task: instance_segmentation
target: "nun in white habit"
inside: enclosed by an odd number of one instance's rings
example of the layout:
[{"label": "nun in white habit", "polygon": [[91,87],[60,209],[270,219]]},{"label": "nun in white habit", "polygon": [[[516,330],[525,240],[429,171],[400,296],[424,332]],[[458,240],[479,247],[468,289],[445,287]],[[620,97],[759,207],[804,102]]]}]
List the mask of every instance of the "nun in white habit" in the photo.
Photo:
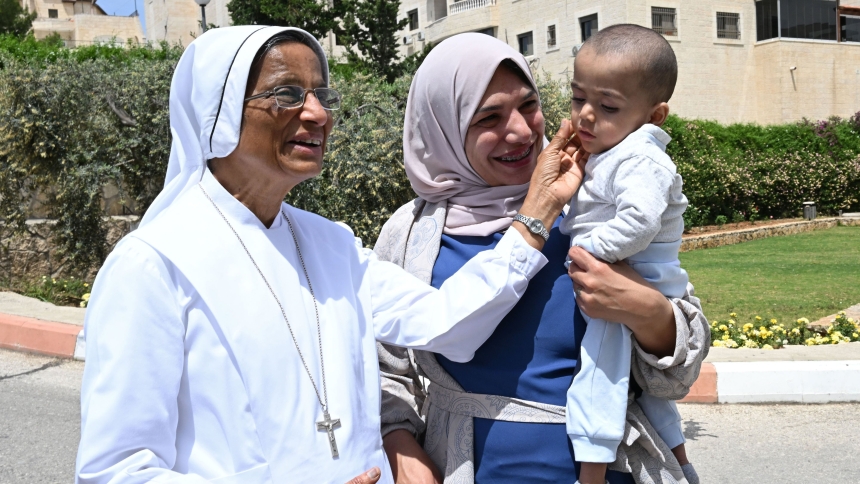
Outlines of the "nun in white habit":
[{"label": "nun in white habit", "polygon": [[516,222],[494,250],[483,252],[437,290],[361,248],[347,228],[281,202],[293,186],[318,174],[339,96],[328,88],[327,60],[318,42],[304,31],[289,28],[246,26],[212,29],[188,46],[176,68],[170,93],[170,121],[173,140],[165,187],[143,218],[140,228],[118,243],[97,276],[86,321],[87,354],[82,389],[82,429],[76,467],[76,483],[203,482],[229,483],[344,482],[379,467],[379,482],[392,482],[380,435],[380,383],[375,342],[438,352],[455,361],[468,361],[526,289],[528,281],[545,263],[539,226],[553,221],[582,180],[572,144],[559,135],[543,154],[521,213],[534,219],[531,228]]}]

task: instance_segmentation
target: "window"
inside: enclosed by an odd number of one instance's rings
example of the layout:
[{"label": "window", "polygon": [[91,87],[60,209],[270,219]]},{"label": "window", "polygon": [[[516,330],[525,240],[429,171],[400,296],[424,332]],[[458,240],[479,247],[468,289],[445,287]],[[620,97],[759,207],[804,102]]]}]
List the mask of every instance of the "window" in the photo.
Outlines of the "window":
[{"label": "window", "polygon": [[487,28],[476,31],[476,33],[479,33],[491,36],[491,37],[495,37],[495,29],[492,27],[488,27],[490,28]]},{"label": "window", "polygon": [[581,30],[581,41],[584,42],[589,38],[590,38],[592,34],[597,32],[598,28],[598,19],[597,14],[593,14],[579,19]]},{"label": "window", "polygon": [[652,29],[661,34],[667,36],[677,36],[676,9],[672,8],[652,7]]},{"label": "window", "polygon": [[778,37],[779,22],[778,11],[778,0],[760,0],[756,2],[756,19],[757,41],[761,41]]},{"label": "window", "polygon": [[841,41],[860,42],[860,16],[841,16]]},{"label": "window", "polygon": [[48,17],[50,18],[57,19],[58,17],[58,10],[56,9],[49,9],[48,12]]},{"label": "window", "polygon": [[547,27],[547,49],[553,49],[557,47],[556,32],[556,25],[551,25]]},{"label": "window", "polygon": [[757,28],[757,41],[779,37],[824,40],[837,40],[837,2],[833,0],[760,0],[756,2]]},{"label": "window", "polygon": [[448,7],[447,0],[427,0],[427,21],[432,22],[446,17],[448,13]]},{"label": "window", "polygon": [[717,38],[722,39],[733,39],[738,40],[741,38],[740,31],[740,21],[738,13],[733,13],[717,12],[716,16],[717,26]]},{"label": "window", "polygon": [[519,50],[522,55],[526,56],[530,56],[534,54],[533,36],[532,31],[524,34],[518,35],[517,39],[518,39]]},{"label": "window", "polygon": [[417,8],[407,13],[409,29],[410,31],[415,30],[419,28],[418,12]]}]

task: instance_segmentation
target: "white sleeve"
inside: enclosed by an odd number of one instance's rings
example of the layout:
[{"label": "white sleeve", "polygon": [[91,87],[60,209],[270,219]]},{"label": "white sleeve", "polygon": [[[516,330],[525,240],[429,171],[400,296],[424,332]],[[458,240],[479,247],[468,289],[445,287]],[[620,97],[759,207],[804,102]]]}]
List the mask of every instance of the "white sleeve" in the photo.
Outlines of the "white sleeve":
[{"label": "white sleeve", "polygon": [[176,288],[172,286],[170,273],[158,253],[139,239],[127,238],[109,256],[95,281],[85,323],[86,347],[86,362],[81,391],[81,436],[76,465],[76,484],[125,484],[155,481],[188,484],[209,482],[199,476],[184,475],[171,471],[176,459],[176,432],[178,420],[178,394],[184,366],[184,326]]},{"label": "white sleeve", "polygon": [[662,216],[668,205],[668,201],[676,174],[645,156],[637,156],[621,163],[617,169],[612,186],[616,208],[616,215],[612,219],[594,229],[583,245],[590,252],[603,260],[612,263],[625,259],[645,249],[660,231]]},{"label": "white sleeve", "polygon": [[519,300],[525,291],[529,281],[548,261],[543,254],[526,243],[518,231],[509,229],[494,249],[481,252],[470,260],[458,271],[444,282],[438,290],[411,275],[395,264],[378,260],[370,251],[364,252],[369,259],[368,274],[370,278],[373,320],[376,339],[381,342],[403,347],[426,350],[438,353],[453,361],[464,362],[471,360],[475,352],[489,337],[501,321]]}]

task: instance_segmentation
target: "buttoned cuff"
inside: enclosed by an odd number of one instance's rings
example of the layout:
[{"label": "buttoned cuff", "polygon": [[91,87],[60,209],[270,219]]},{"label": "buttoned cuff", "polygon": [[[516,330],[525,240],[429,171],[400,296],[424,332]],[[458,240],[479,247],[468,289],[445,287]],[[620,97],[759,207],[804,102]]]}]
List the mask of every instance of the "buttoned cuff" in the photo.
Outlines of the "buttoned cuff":
[{"label": "buttoned cuff", "polygon": [[516,229],[506,230],[506,232],[497,244],[494,250],[500,257],[509,259],[509,264],[516,270],[530,279],[535,275],[546,265],[548,261],[544,254],[527,243],[521,234]]}]

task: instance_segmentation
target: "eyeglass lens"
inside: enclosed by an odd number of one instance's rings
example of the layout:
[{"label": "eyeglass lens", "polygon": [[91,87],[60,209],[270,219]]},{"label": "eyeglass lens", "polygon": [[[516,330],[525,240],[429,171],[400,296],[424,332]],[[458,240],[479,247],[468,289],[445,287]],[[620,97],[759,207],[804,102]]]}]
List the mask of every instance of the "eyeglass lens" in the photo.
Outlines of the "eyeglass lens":
[{"label": "eyeglass lens", "polygon": [[[275,89],[275,99],[279,106],[283,108],[288,108],[297,107],[303,105],[305,98],[305,89],[298,86],[283,86]],[[340,107],[340,95],[337,91],[327,88],[315,88],[313,92],[324,109],[335,110]]]}]

